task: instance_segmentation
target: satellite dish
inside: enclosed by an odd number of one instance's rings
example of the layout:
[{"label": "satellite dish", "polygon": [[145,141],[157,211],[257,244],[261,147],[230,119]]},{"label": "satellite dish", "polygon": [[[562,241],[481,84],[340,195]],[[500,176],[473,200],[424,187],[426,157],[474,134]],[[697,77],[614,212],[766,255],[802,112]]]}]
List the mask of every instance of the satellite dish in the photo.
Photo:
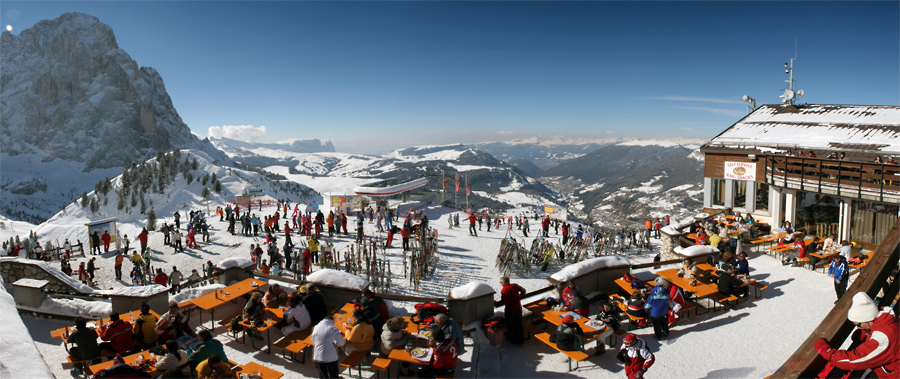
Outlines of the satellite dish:
[{"label": "satellite dish", "polygon": [[744,95],[743,97],[743,101],[746,102],[748,102],[750,98],[748,95]]},{"label": "satellite dish", "polygon": [[784,94],[783,96],[785,100],[789,100],[793,99],[795,94],[793,93],[795,92],[790,89],[786,89],[784,90]]},{"label": "satellite dish", "polygon": [[796,94],[796,95],[798,98],[803,96],[804,95],[804,91],[802,90],[798,90]]}]

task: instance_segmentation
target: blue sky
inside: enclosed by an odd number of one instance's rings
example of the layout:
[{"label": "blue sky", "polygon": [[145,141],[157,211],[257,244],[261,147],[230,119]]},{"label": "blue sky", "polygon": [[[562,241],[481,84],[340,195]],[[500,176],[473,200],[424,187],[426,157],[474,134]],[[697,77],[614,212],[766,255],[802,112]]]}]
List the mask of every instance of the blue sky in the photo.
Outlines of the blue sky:
[{"label": "blue sky", "polygon": [[152,66],[160,72],[179,115],[195,133],[206,137],[211,131],[266,143],[291,138],[333,140],[338,151],[372,153],[419,144],[469,143],[544,135],[563,135],[574,138],[635,137],[669,137],[712,138],[747,113],[741,96],[749,95],[762,104],[777,103],[786,78],[782,64],[794,56],[794,40],[798,42],[795,80],[807,103],[900,105],[900,2],[429,2],[36,2],[2,1],[2,24],[13,26],[15,34],[42,19],[54,18],[69,10],[91,14],[112,27],[118,43],[141,66]]}]

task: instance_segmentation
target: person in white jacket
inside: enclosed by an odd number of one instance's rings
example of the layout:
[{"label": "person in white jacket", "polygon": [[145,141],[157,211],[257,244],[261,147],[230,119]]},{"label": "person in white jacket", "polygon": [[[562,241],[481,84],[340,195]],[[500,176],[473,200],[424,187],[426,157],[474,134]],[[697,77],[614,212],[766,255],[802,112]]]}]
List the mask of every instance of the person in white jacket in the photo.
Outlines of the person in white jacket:
[{"label": "person in white jacket", "polygon": [[188,364],[188,355],[185,351],[178,348],[178,345],[175,341],[171,340],[164,345],[168,351],[166,355],[159,359],[156,365],[156,370],[162,372]]},{"label": "person in white jacket", "polygon": [[294,332],[304,330],[310,327],[311,319],[308,311],[299,296],[292,296],[289,301],[289,308],[284,312],[283,319],[287,325],[282,328],[282,333],[286,336]]},{"label": "person in white jacket", "polygon": [[326,317],[315,326],[311,335],[311,340],[314,345],[313,358],[319,370],[321,378],[339,378],[338,371],[338,356],[337,347],[342,347],[346,342],[343,336],[339,330],[333,326],[334,320],[330,318]]}]

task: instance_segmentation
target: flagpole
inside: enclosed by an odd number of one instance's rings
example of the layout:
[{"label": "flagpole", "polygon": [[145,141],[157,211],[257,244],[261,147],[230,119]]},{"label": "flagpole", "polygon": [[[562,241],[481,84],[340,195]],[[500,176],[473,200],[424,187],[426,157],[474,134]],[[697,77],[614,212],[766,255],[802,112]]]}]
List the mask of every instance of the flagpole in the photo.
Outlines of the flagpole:
[{"label": "flagpole", "polygon": [[468,182],[468,177],[466,174],[466,210],[470,209],[469,208],[469,191],[470,193]]}]

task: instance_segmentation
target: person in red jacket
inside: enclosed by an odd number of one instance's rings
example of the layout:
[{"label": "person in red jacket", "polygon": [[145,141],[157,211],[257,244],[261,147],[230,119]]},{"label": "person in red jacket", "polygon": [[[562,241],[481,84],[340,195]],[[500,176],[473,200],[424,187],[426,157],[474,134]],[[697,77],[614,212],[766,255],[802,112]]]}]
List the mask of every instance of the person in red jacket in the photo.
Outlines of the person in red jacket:
[{"label": "person in red jacket", "polygon": [[644,341],[632,333],[628,333],[623,339],[623,343],[622,347],[617,355],[617,359],[625,364],[625,370],[628,379],[639,379],[643,378],[643,374],[652,366],[655,361],[655,356],[648,350]]},{"label": "person in red jacket", "polygon": [[501,276],[500,281],[502,286],[501,293],[501,301],[495,302],[495,306],[505,305],[504,313],[507,324],[507,337],[511,343],[518,344],[523,343],[522,315],[521,298],[525,296],[526,290],[519,285],[510,283],[508,276]]},{"label": "person in red jacket", "polygon": [[550,220],[549,216],[545,216],[545,217],[542,222],[542,227],[544,235],[544,237],[549,237],[549,232]]},{"label": "person in red jacket", "polygon": [[863,372],[867,369],[872,369],[878,378],[897,378],[900,373],[900,331],[897,319],[889,313],[880,313],[874,301],[864,292],[859,292],[853,296],[852,303],[847,315],[847,319],[859,327],[851,337],[853,342],[848,350],[839,350],[830,346],[826,340],[820,338],[814,345],[817,352],[828,361],[829,365],[839,369]]},{"label": "person in red jacket", "polygon": [[140,234],[138,236],[141,246],[141,252],[145,251],[147,247],[148,239],[148,232],[146,228],[144,228]]},{"label": "person in red jacket", "polygon": [[403,249],[404,252],[409,250],[410,229],[404,224],[403,228],[400,231],[402,239],[402,243]]},{"label": "person in red jacket", "polygon": [[563,246],[567,246],[568,245],[569,231],[569,224],[567,223],[563,223],[562,227],[563,245]]},{"label": "person in red jacket", "polygon": [[475,227],[477,220],[473,212],[468,216],[469,224],[470,222],[469,229],[470,235],[477,236],[477,232]]},{"label": "person in red jacket", "polygon": [[421,369],[416,373],[418,378],[434,378],[437,376],[450,376],[454,373],[458,358],[458,349],[455,342],[452,338],[447,338],[441,328],[435,328],[432,332],[432,338],[430,344],[434,349],[431,361],[428,366]]},{"label": "person in red jacket", "polygon": [[168,278],[168,276],[163,272],[161,268],[157,268],[157,273],[155,277],[154,278],[154,283],[164,286],[167,286]]},{"label": "person in red jacket", "polygon": [[121,320],[117,312],[110,313],[110,324],[104,325],[99,329],[99,336],[104,341],[110,341],[99,344],[99,348],[114,351],[120,353],[130,350],[133,345],[132,325],[128,321]]},{"label": "person in red jacket", "polygon": [[104,244],[104,252],[107,253],[109,252],[109,247],[111,240],[111,236],[107,233],[109,232],[105,231],[101,238]]}]

